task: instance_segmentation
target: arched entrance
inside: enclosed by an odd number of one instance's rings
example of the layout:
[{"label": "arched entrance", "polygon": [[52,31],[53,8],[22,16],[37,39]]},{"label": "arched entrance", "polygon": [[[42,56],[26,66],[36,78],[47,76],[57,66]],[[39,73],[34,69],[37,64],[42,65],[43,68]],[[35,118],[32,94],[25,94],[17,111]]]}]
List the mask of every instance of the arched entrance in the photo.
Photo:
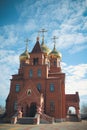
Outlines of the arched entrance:
[{"label": "arched entrance", "polygon": [[68,114],[76,114],[76,108],[72,106],[71,105],[68,109],[67,115]]},{"label": "arched entrance", "polygon": [[37,108],[36,103],[31,103],[29,113],[29,117],[34,117],[37,111]]},{"label": "arched entrance", "polygon": [[67,110],[67,119],[70,121],[78,121],[78,115],[76,109],[77,111],[76,106],[69,106]]}]

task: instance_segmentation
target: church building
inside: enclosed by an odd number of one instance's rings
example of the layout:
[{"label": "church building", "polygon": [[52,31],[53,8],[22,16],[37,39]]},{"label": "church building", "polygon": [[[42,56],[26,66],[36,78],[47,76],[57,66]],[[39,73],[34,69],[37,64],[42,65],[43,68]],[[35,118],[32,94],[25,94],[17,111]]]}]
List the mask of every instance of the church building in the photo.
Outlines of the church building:
[{"label": "church building", "polygon": [[54,117],[55,121],[62,121],[66,120],[67,115],[69,107],[72,106],[75,108],[77,116],[79,113],[79,96],[77,91],[75,94],[65,94],[65,73],[62,72],[61,66],[61,62],[62,56],[60,52],[56,50],[55,39],[57,37],[54,37],[54,45],[52,50],[49,49],[46,45],[44,41],[44,35],[42,38],[42,43],[40,43],[39,38],[40,37],[37,37],[36,42],[31,52],[28,52],[28,48],[26,44],[26,50],[19,56],[20,61],[20,65],[17,74],[12,75],[12,79],[10,81],[10,90],[8,96],[6,100],[6,111],[7,117],[12,117],[19,108],[22,111],[23,115],[23,117],[34,117],[36,113],[40,113],[41,117],[43,115],[51,117]]}]

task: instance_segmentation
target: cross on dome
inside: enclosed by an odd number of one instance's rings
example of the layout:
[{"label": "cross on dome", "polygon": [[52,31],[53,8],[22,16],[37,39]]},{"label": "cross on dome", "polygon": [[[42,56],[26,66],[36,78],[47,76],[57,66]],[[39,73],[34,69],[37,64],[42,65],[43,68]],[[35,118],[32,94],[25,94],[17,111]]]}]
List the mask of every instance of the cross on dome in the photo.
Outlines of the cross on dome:
[{"label": "cross on dome", "polygon": [[38,31],[42,33],[42,43],[44,43],[44,33],[48,31],[44,29],[40,29],[42,30]]},{"label": "cross on dome", "polygon": [[53,35],[53,39],[52,37],[54,44],[54,49],[56,44],[56,39],[58,39],[58,37],[54,36]]},{"label": "cross on dome", "polygon": [[30,41],[32,41],[27,38],[24,42],[26,43],[26,51],[28,48],[28,42]]}]

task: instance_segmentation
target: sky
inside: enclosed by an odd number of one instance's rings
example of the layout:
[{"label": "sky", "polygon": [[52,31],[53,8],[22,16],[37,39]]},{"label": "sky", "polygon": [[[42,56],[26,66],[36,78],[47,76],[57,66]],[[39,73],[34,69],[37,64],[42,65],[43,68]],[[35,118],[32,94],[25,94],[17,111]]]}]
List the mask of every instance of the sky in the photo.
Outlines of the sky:
[{"label": "sky", "polygon": [[[87,103],[87,49],[87,0],[0,0],[0,105],[1,105],[5,106],[5,101],[8,95],[10,88],[10,78],[11,80],[13,74],[17,74],[18,73],[19,63],[19,55],[24,52],[26,44],[25,40],[28,38],[30,41],[28,44],[28,49],[30,53],[36,42],[36,38],[38,35],[38,31],[42,29],[43,28],[47,30],[45,34],[45,43],[52,51],[54,44],[52,38],[53,36],[57,36],[56,43],[56,47],[58,51],[62,53],[62,59],[61,63],[62,67],[62,72],[66,73],[65,90],[66,94],[70,93],[73,94],[77,92],[78,91],[79,93],[80,99],[80,103],[81,107],[82,105]],[[40,44],[42,36],[40,33]]]}]

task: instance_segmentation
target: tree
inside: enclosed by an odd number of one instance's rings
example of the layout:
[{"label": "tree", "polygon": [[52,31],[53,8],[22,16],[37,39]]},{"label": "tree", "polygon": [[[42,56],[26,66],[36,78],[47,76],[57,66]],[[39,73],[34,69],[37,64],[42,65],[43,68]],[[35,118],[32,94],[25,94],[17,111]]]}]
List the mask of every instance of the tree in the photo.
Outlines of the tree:
[{"label": "tree", "polygon": [[87,104],[83,104],[82,106],[81,113],[86,114],[87,114]]},{"label": "tree", "polygon": [[5,107],[4,107],[0,105],[0,114],[3,114],[5,111]]}]

